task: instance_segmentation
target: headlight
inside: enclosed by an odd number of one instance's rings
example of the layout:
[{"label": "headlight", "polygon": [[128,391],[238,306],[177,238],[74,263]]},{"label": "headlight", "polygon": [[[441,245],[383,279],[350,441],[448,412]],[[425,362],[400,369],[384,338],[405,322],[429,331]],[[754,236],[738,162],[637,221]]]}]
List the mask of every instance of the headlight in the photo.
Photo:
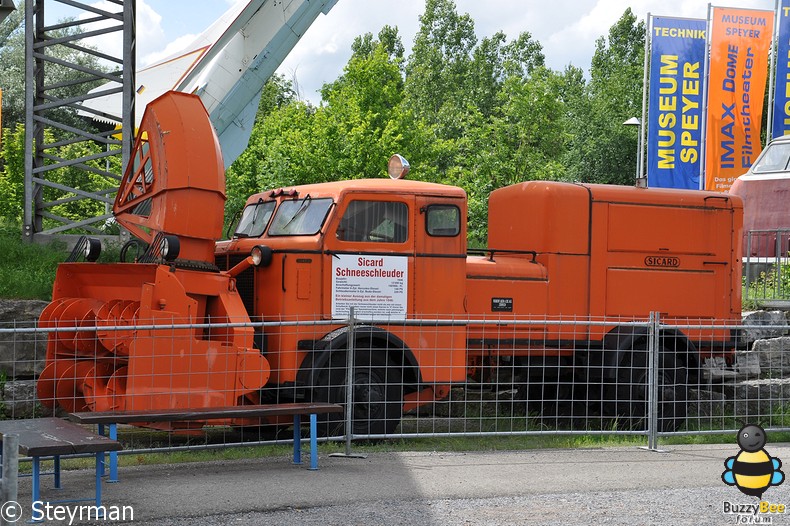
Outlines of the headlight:
[{"label": "headlight", "polygon": [[266,267],[270,265],[272,260],[272,255],[273,253],[271,248],[265,245],[257,245],[253,247],[250,254],[253,260],[253,265]]},{"label": "headlight", "polygon": [[84,253],[85,260],[89,262],[95,262],[99,258],[102,248],[100,239],[90,238],[86,238],[85,248]]},{"label": "headlight", "polygon": [[180,250],[180,243],[178,237],[171,235],[165,235],[162,240],[160,246],[160,256],[166,261],[172,261],[177,258]]}]

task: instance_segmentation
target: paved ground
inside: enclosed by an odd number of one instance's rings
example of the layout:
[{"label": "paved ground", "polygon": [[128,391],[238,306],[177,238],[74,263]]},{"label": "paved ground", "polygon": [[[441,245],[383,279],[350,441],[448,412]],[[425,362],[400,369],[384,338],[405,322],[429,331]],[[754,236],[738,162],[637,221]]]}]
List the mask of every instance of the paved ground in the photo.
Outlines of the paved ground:
[{"label": "paved ground", "polygon": [[[715,446],[672,446],[669,453],[656,453],[633,447],[573,450],[533,450],[518,452],[453,453],[374,453],[363,459],[320,457],[320,471],[314,472],[292,465],[287,457],[175,465],[122,467],[119,484],[105,484],[105,506],[132,506],[135,524],[166,525],[216,524],[429,525],[540,524],[738,524],[739,516],[723,514],[724,503],[755,504],[757,500],[721,483],[724,459],[739,452],[736,444]],[[64,491],[51,490],[51,476],[44,481],[44,495],[70,498],[91,485],[90,471],[64,473]],[[767,490],[764,500],[790,505],[790,483]],[[774,458],[786,459],[785,471],[790,473],[790,444],[767,444],[767,449]],[[30,479],[20,480],[20,502],[26,509],[24,519],[30,518]],[[770,517],[774,524],[790,524],[790,512]]]}]

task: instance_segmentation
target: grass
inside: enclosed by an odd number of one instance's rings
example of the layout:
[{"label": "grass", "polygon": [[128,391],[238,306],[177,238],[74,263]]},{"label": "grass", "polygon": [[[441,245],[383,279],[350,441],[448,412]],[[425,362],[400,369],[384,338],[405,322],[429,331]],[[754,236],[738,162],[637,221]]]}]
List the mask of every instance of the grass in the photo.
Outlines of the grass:
[{"label": "grass", "polygon": [[[13,299],[31,299],[50,300],[53,285],[58,264],[64,261],[70,252],[64,242],[56,242],[46,245],[23,242],[22,237],[22,229],[20,225],[0,219],[0,298]],[[118,260],[119,248],[105,246],[99,261],[106,262]]]},{"label": "grass", "polygon": [[746,275],[743,279],[742,304],[744,310],[752,310],[759,309],[761,301],[770,300],[786,300],[790,299],[790,264],[780,264],[778,269],[773,268],[767,272],[762,272],[754,281],[747,284]]},{"label": "grass", "polygon": [[0,297],[12,299],[39,299],[46,300],[51,299],[51,293],[57,265],[64,260],[68,254],[65,244],[54,244],[46,246],[22,242],[21,226],[6,222],[0,222]]}]

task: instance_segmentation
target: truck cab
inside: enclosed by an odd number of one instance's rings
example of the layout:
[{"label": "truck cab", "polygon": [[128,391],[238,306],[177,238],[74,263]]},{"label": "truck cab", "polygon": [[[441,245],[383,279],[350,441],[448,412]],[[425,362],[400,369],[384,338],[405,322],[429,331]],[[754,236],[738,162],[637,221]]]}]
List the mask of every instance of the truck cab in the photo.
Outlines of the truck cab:
[{"label": "truck cab", "polygon": [[[402,322],[416,318],[450,318],[465,313],[466,249],[466,194],[460,187],[399,179],[363,179],[284,188],[255,194],[248,199],[232,239],[217,244],[216,262],[219,269],[229,269],[245,259],[256,246],[267,255],[267,263],[249,268],[236,277],[236,286],[253,321],[324,320],[328,324],[273,327],[259,331],[255,341],[271,365],[273,383],[280,386],[309,384],[321,353],[332,346],[343,346],[342,330],[353,306],[354,316],[370,327],[369,345],[382,350],[386,362],[402,367],[405,394],[417,392],[423,384],[458,382],[466,379],[464,326],[444,327],[424,333]],[[386,333],[372,329],[375,320],[391,323]]]}]

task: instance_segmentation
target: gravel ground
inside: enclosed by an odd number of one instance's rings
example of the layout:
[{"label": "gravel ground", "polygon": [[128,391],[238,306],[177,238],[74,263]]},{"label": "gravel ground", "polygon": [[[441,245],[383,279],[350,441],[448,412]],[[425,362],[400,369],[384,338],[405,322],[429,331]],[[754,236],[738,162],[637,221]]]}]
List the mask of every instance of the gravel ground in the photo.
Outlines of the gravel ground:
[{"label": "gravel ground", "polygon": [[[663,454],[633,447],[483,452],[405,452],[373,453],[362,459],[321,457],[319,472],[292,465],[289,456],[163,465],[122,466],[118,484],[103,484],[105,506],[128,506],[134,509],[134,525],[168,526],[215,525],[366,525],[466,526],[501,525],[702,525],[769,524],[790,524],[790,513],[779,515],[740,516],[724,513],[724,504],[756,504],[758,500],[722,483],[725,459],[739,451],[735,444],[674,446]],[[50,498],[83,497],[93,481],[91,469],[64,473],[64,490],[53,491],[49,476],[43,480],[44,494]],[[790,483],[767,489],[764,499],[772,503],[790,505]],[[790,444],[769,444],[768,451],[776,458],[790,460]],[[20,480],[20,502],[24,508],[30,505],[29,479]],[[29,518],[28,508],[22,518]]]},{"label": "gravel ground", "polygon": [[[297,526],[308,525],[337,526],[416,525],[468,526],[517,525],[666,525],[717,526],[740,523],[737,516],[723,514],[723,502],[750,503],[752,499],[741,497],[724,487],[704,489],[670,489],[662,490],[548,494],[480,499],[450,499],[403,501],[383,501],[309,508],[288,508],[274,511],[216,515],[193,518],[166,519],[144,522],[151,526],[190,526],[198,522],[207,526],[235,524]],[[790,524],[790,516],[775,516],[774,524]]]}]

